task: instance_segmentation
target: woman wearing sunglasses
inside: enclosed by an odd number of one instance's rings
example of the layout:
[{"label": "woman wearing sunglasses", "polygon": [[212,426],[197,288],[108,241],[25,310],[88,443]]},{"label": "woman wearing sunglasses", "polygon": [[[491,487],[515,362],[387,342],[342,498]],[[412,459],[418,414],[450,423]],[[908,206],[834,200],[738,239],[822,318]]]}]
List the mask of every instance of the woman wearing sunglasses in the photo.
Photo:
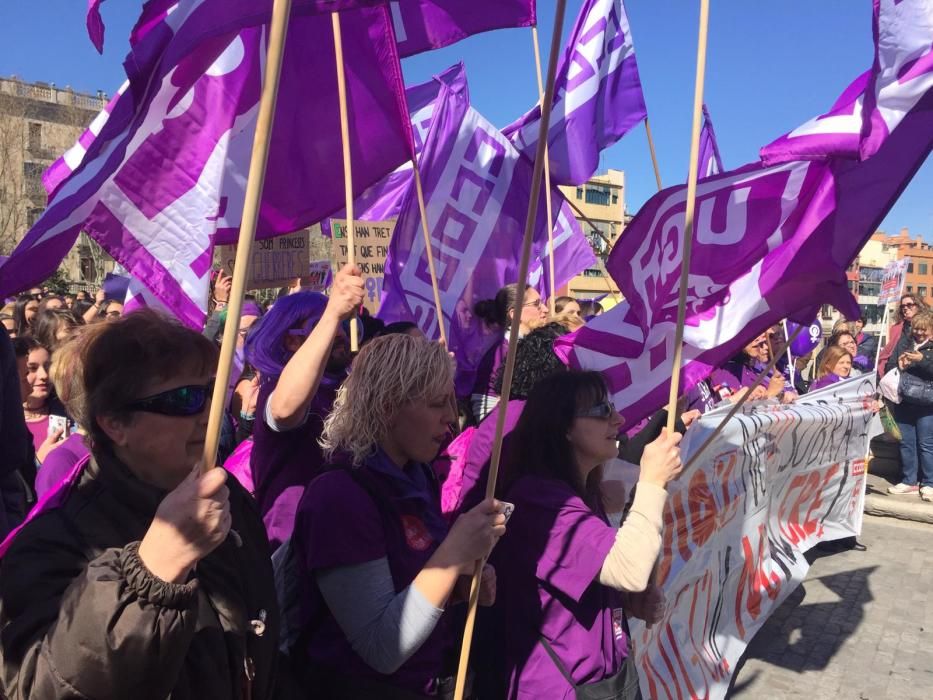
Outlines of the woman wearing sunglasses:
[{"label": "woman wearing sunglasses", "polygon": [[880,350],[877,368],[880,376],[884,375],[886,366],[896,347],[902,335],[910,336],[910,322],[918,312],[926,310],[926,303],[921,298],[908,293],[901,296],[896,312],[895,322],[890,328],[886,345]]},{"label": "woman wearing sunglasses", "polygon": [[255,493],[274,550],[292,534],[297,506],[305,487],[323,469],[324,463],[319,444],[324,419],[331,410],[338,388],[346,376],[351,359],[345,324],[362,302],[364,290],[361,274],[357,268],[347,265],[336,275],[329,297],[308,291],[290,294],[279,299],[247,337],[246,360],[260,373],[261,381],[256,407],[250,463]]},{"label": "woman wearing sunglasses", "polygon": [[[507,353],[510,328],[516,303],[519,299],[518,284],[509,284],[500,289],[494,299],[484,300],[476,303],[473,310],[476,316],[499,333],[499,340],[490,347],[478,365],[471,395],[471,407],[474,419],[478,424],[494,409],[499,400],[499,394],[495,387],[495,380]],[[526,285],[521,304],[520,337],[527,335],[533,327],[542,324],[547,318],[547,306],[537,291],[530,285]]]},{"label": "woman wearing sunglasses", "polygon": [[556,698],[597,697],[606,699],[639,697],[637,675],[628,644],[626,613],[654,621],[659,618],[665,604],[659,590],[647,584],[661,545],[662,511],[666,501],[666,484],[681,471],[679,435],[665,432],[644,449],[639,480],[631,510],[618,531],[607,522],[599,495],[601,465],[617,455],[617,437],[623,420],[609,400],[604,379],[596,372],[567,372],[550,376],[533,387],[518,423],[504,465],[503,499],[515,505],[508,532],[492,555],[496,569],[507,692],[497,696],[512,698]]},{"label": "woman wearing sunglasses", "polygon": [[[458,592],[462,596],[477,560],[485,558],[506,528],[501,504],[487,499],[449,525],[441,513],[439,487],[429,465],[447,439],[450,424],[458,418],[449,399],[453,389],[453,364],[445,348],[422,337],[394,334],[374,339],[361,350],[351,373],[339,392],[332,412],[326,421],[322,440],[332,468],[309,484],[298,508],[294,535],[289,545],[296,558],[303,620],[296,648],[316,695],[330,700],[452,698],[458,636],[448,605]],[[490,604],[494,597],[494,575],[487,569],[479,603]]]},{"label": "woman wearing sunglasses", "polygon": [[[767,333],[762,333],[742,349],[739,354],[720,368],[713,371],[709,379],[714,395],[720,399],[729,399],[736,402],[751,387],[760,371],[767,365],[770,359],[770,345]],[[789,403],[798,397],[787,376],[775,368],[771,370],[766,378],[753,390],[749,400],[758,400],[768,398],[778,398],[784,403]]]},{"label": "woman wearing sunglasses", "polygon": [[0,620],[0,696],[14,698],[196,698],[200,700],[271,699],[277,651],[278,618],[269,549],[262,523],[244,491],[221,468],[200,474],[216,348],[201,335],[151,311],[139,311],[110,323],[87,326],[64,350],[76,357],[66,392],[70,413],[88,429],[91,455],[34,510],[26,524],[0,547]]}]

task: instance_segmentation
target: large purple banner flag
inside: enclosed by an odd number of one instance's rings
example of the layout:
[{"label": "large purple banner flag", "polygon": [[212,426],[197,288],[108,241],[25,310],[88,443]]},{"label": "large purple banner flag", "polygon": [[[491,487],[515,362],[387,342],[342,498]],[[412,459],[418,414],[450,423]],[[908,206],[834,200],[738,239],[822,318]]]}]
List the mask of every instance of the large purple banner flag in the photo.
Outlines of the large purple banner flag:
[{"label": "large purple banner flag", "polygon": [[[268,20],[255,8],[269,4],[239,0],[192,0],[177,7],[143,30],[138,26],[136,42],[126,63],[129,85],[100,119],[99,133],[74,155],[64,180],[54,173],[49,179],[54,191],[46,211],[0,271],[0,293],[9,294],[47,279],[84,229],[179,318],[195,327],[204,321],[213,243],[233,241],[239,228],[265,58],[265,26],[240,27],[241,18]],[[329,16],[296,13],[291,17],[259,224],[259,238],[289,232],[320,220],[344,206],[344,195],[336,79],[331,22]],[[346,43],[357,48],[346,56],[355,194],[359,194],[411,157],[413,146],[397,52],[386,4],[340,13]]]},{"label": "large purple banner flag", "polygon": [[[860,162],[849,154],[770,165],[755,163],[699,183],[683,352],[684,392],[692,387],[770,325],[786,317],[807,324],[817,304],[830,303],[850,317],[859,311],[845,284],[845,270],[933,149],[933,89],[928,88],[898,120],[872,156]],[[610,257],[609,269],[627,300],[560,343],[561,351],[572,365],[605,372],[614,400],[625,417],[635,422],[665,404],[672,372],[672,340],[676,315],[686,188],[682,185],[656,194],[638,213]]]},{"label": "large purple banner flag", "polygon": [[[598,168],[600,152],[617,141],[647,116],[628,20],[621,0],[585,0],[558,66],[548,139],[551,179],[554,184],[577,185],[588,180]],[[534,159],[540,128],[540,104],[503,131],[518,149],[529,158]]]},{"label": "large purple banner flag", "polygon": [[[500,287],[516,279],[530,191],[532,166],[491,123],[470,107],[466,79],[461,65],[437,78],[442,87],[419,165],[423,181],[427,212],[449,346],[456,355],[461,376],[468,376],[495,337],[471,312],[476,301],[494,296]],[[387,321],[414,320],[430,338],[440,337],[417,200],[410,190],[401,209],[386,261],[383,299],[379,316]],[[554,188],[554,202],[558,213],[554,228],[555,270],[557,287],[595,261],[592,251],[562,196]],[[547,225],[542,203],[532,254],[534,265],[529,275],[543,290],[547,285]]]}]

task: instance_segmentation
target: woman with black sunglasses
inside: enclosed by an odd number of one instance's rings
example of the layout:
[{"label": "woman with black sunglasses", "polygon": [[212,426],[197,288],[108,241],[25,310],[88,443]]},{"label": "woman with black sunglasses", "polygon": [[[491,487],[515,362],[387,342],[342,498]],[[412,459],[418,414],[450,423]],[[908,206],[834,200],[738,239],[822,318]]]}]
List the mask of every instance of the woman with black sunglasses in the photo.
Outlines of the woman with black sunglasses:
[{"label": "woman with black sunglasses", "polygon": [[880,350],[877,367],[879,375],[883,376],[888,361],[902,336],[910,336],[910,322],[917,313],[928,308],[922,298],[909,293],[901,296],[895,315],[895,322],[889,330],[887,344]]},{"label": "woman with black sunglasses", "polygon": [[665,428],[660,437],[645,448],[634,503],[620,530],[608,523],[598,495],[602,464],[615,457],[622,418],[610,402],[603,378],[596,372],[565,372],[546,377],[533,388],[518,423],[504,463],[503,499],[515,505],[508,531],[491,557],[497,572],[497,593],[505,669],[503,681],[509,689],[496,697],[547,698],[598,697],[607,699],[639,697],[638,680],[628,642],[626,613],[654,621],[660,618],[664,606],[663,595],[648,582],[661,545],[662,511],[666,501],[666,484],[681,471],[679,434],[668,435]]},{"label": "woman with black sunglasses", "polygon": [[72,416],[87,428],[91,454],[45,497],[21,529],[0,546],[0,696],[12,698],[196,698],[200,700],[263,699],[276,697],[273,685],[277,654],[278,618],[269,549],[262,523],[244,490],[220,468],[200,474],[217,349],[201,335],[151,311],[138,311],[111,323],[89,325],[59,351],[74,359],[60,389]]}]

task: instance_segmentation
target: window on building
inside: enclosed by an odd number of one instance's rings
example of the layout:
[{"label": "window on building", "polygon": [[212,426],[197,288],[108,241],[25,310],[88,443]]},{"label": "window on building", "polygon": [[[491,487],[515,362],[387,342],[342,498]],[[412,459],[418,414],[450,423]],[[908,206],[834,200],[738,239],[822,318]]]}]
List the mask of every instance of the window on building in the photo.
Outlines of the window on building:
[{"label": "window on building", "polygon": [[577,187],[576,190],[576,199],[580,200],[584,197],[583,196],[584,191],[582,187]]},{"label": "window on building", "polygon": [[42,124],[32,122],[29,124],[28,145],[29,150],[40,150],[42,147]]},{"label": "window on building", "polygon": [[45,167],[40,163],[28,162],[23,162],[23,175],[28,180],[40,180]]},{"label": "window on building", "polygon": [[924,275],[928,274],[928,264],[926,263],[919,263],[918,266],[918,273],[922,275]]},{"label": "window on building", "polygon": [[586,188],[585,195],[585,200],[587,203],[604,206],[608,206],[610,202],[610,193],[607,187],[595,185],[591,185]]},{"label": "window on building", "polygon": [[876,282],[860,282],[858,286],[858,294],[864,296],[878,296],[880,293],[881,284]]},{"label": "window on building", "polygon": [[611,198],[612,204],[617,204],[618,202],[618,194],[613,193]]},{"label": "window on building", "polygon": [[926,297],[927,293],[927,287],[922,285],[921,285],[917,287],[917,293],[919,297],[924,298]]},{"label": "window on building", "polygon": [[912,286],[913,285],[907,285],[906,287],[906,291],[907,293],[911,293],[913,291]]},{"label": "window on building", "polygon": [[822,320],[832,320],[833,316],[833,307],[827,304],[823,304],[821,310],[821,316]]},{"label": "window on building", "polygon": [[911,261],[911,263],[908,263],[907,272],[909,273],[913,273],[914,271],[914,265]]},{"label": "window on building", "polygon": [[584,270],[583,275],[585,277],[602,277],[603,275],[602,271],[597,268],[588,268]]}]

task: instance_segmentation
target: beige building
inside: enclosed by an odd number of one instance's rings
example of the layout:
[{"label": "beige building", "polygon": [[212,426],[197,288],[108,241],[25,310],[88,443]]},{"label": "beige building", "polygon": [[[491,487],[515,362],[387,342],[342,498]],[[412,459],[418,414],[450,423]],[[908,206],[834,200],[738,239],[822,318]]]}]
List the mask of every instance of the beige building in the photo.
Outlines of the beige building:
[{"label": "beige building", "polygon": [[[69,87],[61,88],[42,82],[28,83],[12,78],[0,78],[0,254],[8,255],[43,211],[46,204],[46,195],[41,179],[44,170],[75,143],[91,121],[105,105],[108,98],[103,92],[91,95],[76,92]],[[82,280],[92,283],[102,280],[105,273],[113,269],[113,261],[83,233],[78,242],[64,262],[66,276],[72,280]]]},{"label": "beige building", "polygon": [[584,270],[582,274],[575,277],[562,292],[581,299],[598,297],[610,293],[618,295],[618,287],[606,273],[604,264],[612,247],[621,234],[626,222],[625,203],[625,177],[623,171],[611,169],[604,175],[596,175],[583,185],[577,187],[563,186],[559,188],[572,207],[599,260],[596,267]]}]

